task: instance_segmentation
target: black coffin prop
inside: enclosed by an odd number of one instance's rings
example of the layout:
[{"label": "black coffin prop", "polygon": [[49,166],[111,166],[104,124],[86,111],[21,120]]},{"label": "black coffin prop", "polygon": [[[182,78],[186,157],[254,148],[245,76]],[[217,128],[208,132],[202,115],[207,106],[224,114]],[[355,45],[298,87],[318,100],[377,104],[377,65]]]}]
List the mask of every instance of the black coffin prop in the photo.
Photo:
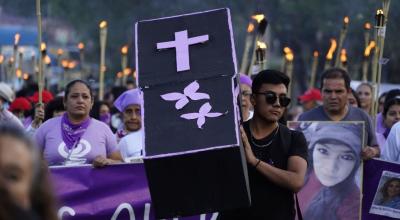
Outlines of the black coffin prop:
[{"label": "black coffin prop", "polygon": [[239,119],[234,86],[236,71],[236,58],[234,50],[229,9],[220,9],[205,12],[152,20],[141,21],[136,24],[136,60],[139,86],[143,91],[143,125],[145,133],[145,166],[153,205],[157,219],[192,215],[249,206],[250,202],[246,163],[239,136],[238,123]]}]

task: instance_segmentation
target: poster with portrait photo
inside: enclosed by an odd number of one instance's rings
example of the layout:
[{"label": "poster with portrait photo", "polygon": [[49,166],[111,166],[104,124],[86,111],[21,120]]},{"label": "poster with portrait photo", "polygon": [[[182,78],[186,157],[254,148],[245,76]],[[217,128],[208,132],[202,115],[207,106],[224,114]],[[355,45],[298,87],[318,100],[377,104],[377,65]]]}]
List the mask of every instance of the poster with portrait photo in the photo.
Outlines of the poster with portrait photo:
[{"label": "poster with portrait photo", "polygon": [[360,219],[361,201],[361,187],[357,183],[362,177],[361,167],[362,163],[360,155],[363,146],[364,126],[364,122],[330,122],[307,121],[303,122],[288,122],[288,128],[302,131],[306,138],[308,145],[308,164],[304,186],[298,194],[299,202],[302,213],[305,220],[321,219],[328,220],[352,219],[356,220]]},{"label": "poster with portrait photo", "polygon": [[397,173],[389,171],[383,171],[380,179],[379,184],[374,197],[373,203],[370,209],[369,213],[396,218],[400,218],[400,173]]}]

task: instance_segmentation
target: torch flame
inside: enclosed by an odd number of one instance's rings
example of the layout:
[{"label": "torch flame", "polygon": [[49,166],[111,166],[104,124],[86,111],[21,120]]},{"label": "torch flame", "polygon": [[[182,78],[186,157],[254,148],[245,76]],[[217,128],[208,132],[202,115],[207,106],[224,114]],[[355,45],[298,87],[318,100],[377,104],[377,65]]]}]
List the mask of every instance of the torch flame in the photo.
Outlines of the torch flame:
[{"label": "torch flame", "polygon": [[291,51],[289,54],[288,52],[285,56],[286,60],[290,62],[293,61],[294,57],[294,55]]},{"label": "torch flame", "polygon": [[343,62],[347,62],[347,56],[346,49],[343,48],[341,51],[340,58],[340,60],[343,64]]},{"label": "torch flame", "polygon": [[326,57],[326,59],[331,60],[332,60],[334,52],[335,52],[337,45],[337,43],[335,39],[333,38],[329,41],[331,41],[331,45],[329,49],[328,53]]},{"label": "torch flame", "polygon": [[74,61],[70,61],[68,64],[68,68],[71,69],[75,68],[76,66],[76,62]]},{"label": "torch flame", "polygon": [[367,57],[369,56],[371,51],[376,45],[375,41],[370,41],[369,45],[366,47],[364,52],[364,56]]},{"label": "torch flame", "polygon": [[266,49],[267,47],[265,43],[261,41],[257,41],[257,47],[262,49]]},{"label": "torch flame", "polygon": [[259,23],[265,18],[264,14],[256,14],[258,15],[254,15],[251,17],[257,21],[257,23]]},{"label": "torch flame", "polygon": [[45,64],[49,65],[51,63],[51,59],[47,54],[44,58],[44,60]]},{"label": "torch flame", "polygon": [[18,45],[20,38],[20,34],[18,33],[16,33],[14,37],[14,45]]},{"label": "torch flame", "polygon": [[67,68],[69,63],[67,59],[66,61],[65,59],[61,61],[61,64],[63,68]]},{"label": "torch flame", "polygon": [[26,80],[28,80],[29,76],[29,74],[28,73],[24,73],[23,75],[23,79]]},{"label": "torch flame", "polygon": [[80,42],[77,46],[79,50],[83,50],[85,47],[84,43],[82,42]]},{"label": "torch flame", "polygon": [[1,65],[4,61],[4,56],[2,55],[0,55],[0,63]]},{"label": "torch flame", "polygon": [[254,24],[250,23],[249,24],[247,28],[247,32],[249,33],[253,32],[255,27],[254,28]]},{"label": "torch flame", "polygon": [[292,53],[292,50],[288,47],[284,47],[283,51],[284,51],[285,54]]},{"label": "torch flame", "polygon": [[345,16],[343,22],[345,23],[343,24],[348,24],[349,22],[349,17],[347,16]]},{"label": "torch flame", "polygon": [[57,55],[60,56],[65,52],[60,48],[58,49],[57,50]]},{"label": "torch flame", "polygon": [[99,27],[102,29],[107,27],[107,22],[103,20],[103,21],[100,22]]},{"label": "torch flame", "polygon": [[22,73],[21,69],[17,69],[16,71],[16,75],[19,79],[20,77],[21,79]]},{"label": "torch flame", "polygon": [[126,45],[121,48],[121,52],[124,56],[125,55],[128,53],[128,46]]},{"label": "torch flame", "polygon": [[314,57],[318,57],[319,55],[318,51],[314,51],[313,54]]},{"label": "torch flame", "polygon": [[42,42],[40,48],[40,49],[42,52],[46,50],[46,44]]},{"label": "torch flame", "polygon": [[371,28],[371,24],[368,22],[367,21],[364,25],[364,27],[366,30],[370,30]]},{"label": "torch flame", "polygon": [[130,68],[126,68],[123,70],[123,74],[127,76],[127,75],[131,74],[132,70]]}]

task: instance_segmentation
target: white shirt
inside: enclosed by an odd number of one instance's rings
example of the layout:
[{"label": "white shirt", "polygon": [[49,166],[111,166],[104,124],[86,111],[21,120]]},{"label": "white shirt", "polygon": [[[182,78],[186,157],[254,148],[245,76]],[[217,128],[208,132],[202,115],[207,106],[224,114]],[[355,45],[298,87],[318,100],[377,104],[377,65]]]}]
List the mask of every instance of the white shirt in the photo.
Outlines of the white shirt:
[{"label": "white shirt", "polygon": [[139,131],[129,133],[129,134],[122,138],[118,144],[118,147],[125,162],[131,162],[138,158],[142,157],[143,141],[143,132],[141,128]]},{"label": "white shirt", "polygon": [[381,157],[383,159],[389,161],[400,162],[400,122],[397,122],[397,123],[393,125],[388,136],[385,144],[382,150]]}]

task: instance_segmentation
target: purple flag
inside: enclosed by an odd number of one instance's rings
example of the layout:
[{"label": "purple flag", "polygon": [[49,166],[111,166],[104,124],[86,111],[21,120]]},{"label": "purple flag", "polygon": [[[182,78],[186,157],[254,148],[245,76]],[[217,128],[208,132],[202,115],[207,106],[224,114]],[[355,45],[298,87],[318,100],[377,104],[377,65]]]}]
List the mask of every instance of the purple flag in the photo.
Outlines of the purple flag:
[{"label": "purple flag", "polygon": [[[51,168],[52,179],[56,194],[61,204],[58,213],[61,220],[103,220],[101,219],[124,220],[134,219],[144,220],[155,219],[148,188],[144,165],[142,164],[122,164],[105,167],[101,169],[95,169],[91,166],[55,167]],[[178,219],[197,220],[215,219],[218,214],[208,214]]]}]

